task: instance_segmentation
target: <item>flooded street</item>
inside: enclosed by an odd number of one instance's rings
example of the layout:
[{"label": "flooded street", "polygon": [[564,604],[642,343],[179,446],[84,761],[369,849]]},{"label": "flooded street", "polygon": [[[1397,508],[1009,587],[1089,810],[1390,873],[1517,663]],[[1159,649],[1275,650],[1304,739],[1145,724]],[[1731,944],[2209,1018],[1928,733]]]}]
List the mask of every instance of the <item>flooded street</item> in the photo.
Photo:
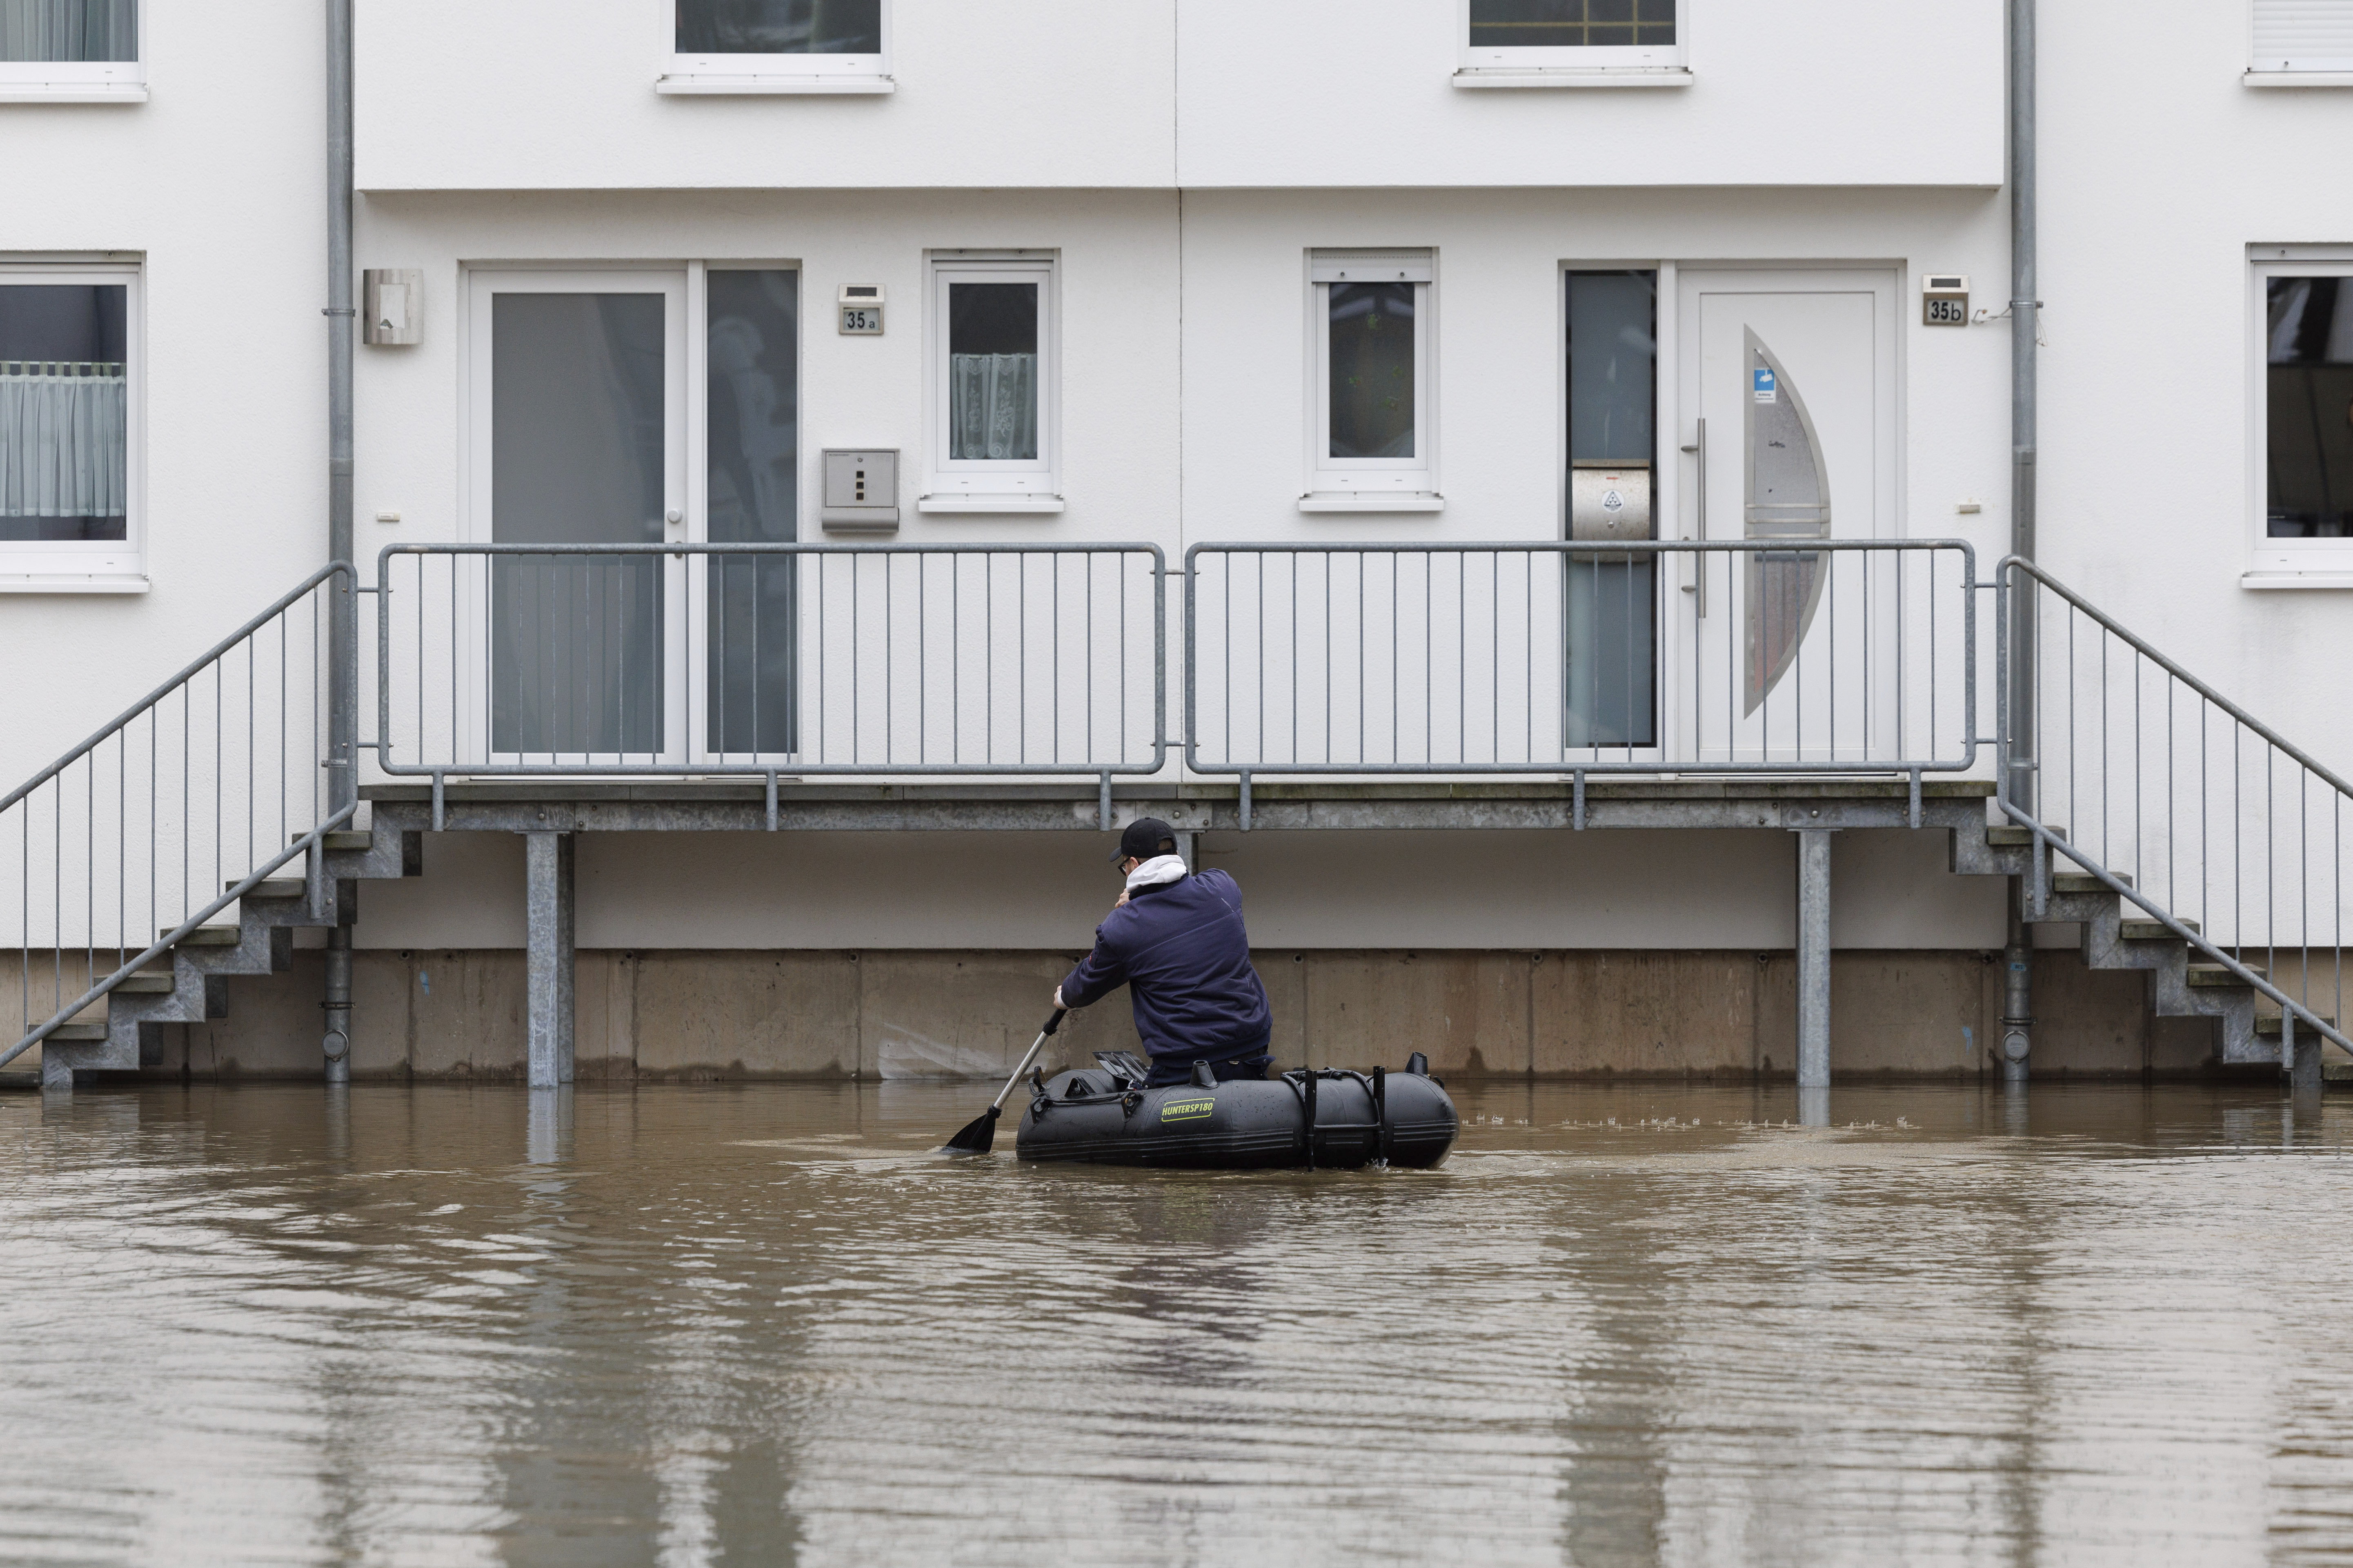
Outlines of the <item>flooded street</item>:
[{"label": "flooded street", "polygon": [[2268,1089],[2038,1088],[2023,1106],[1991,1088],[1837,1090],[1830,1129],[1796,1128],[1793,1089],[1460,1086],[1464,1138],[1438,1172],[1216,1175],[1028,1166],[928,1152],[988,1099],[981,1085],[578,1089],[565,1116],[516,1089],[265,1086],[0,1098],[0,1253],[12,1345],[0,1383],[0,1558],[13,1563],[2236,1563],[2353,1561],[2353,1101],[2295,1110]]}]

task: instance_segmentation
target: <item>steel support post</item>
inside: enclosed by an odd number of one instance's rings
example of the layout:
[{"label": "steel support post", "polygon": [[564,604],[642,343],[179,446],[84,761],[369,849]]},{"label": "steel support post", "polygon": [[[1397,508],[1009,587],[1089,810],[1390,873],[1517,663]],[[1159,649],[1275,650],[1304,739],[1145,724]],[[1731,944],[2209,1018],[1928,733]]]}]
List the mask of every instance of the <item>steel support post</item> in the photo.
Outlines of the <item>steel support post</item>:
[{"label": "steel support post", "polygon": [[[2011,255],[2010,316],[2012,375],[2012,450],[2011,553],[2031,562],[2037,552],[2037,518],[2039,287],[2037,278],[2036,0],[2010,0],[2008,30]],[[2009,586],[2006,711],[2001,786],[2022,808],[2037,813],[2037,592],[2033,580],[2013,571]],[[2031,1049],[2031,945],[2022,915],[2030,889],[2012,879],[2001,1050],[2005,1083],[2024,1085]]]},{"label": "steel support post", "polygon": [[[328,560],[351,562],[353,550],[353,331],[355,321],[353,267],[353,0],[326,0],[327,278],[329,464]],[[357,800],[357,623],[354,577],[347,574],[329,577],[325,584],[329,608],[327,795],[330,811],[340,811]],[[351,929],[340,906],[328,936],[322,1043],[323,1073],[329,1082],[347,1082],[352,964]],[[325,853],[323,844],[311,852],[314,867]]]},{"label": "steel support post", "polygon": [[575,930],[574,926],[575,855],[573,834],[533,831],[526,837],[528,1082],[532,1089],[553,1089],[574,1080]]},{"label": "steel support post", "polygon": [[1798,1082],[1800,1089],[1826,1089],[1830,1085],[1831,963],[1831,848],[1833,830],[1802,829],[1795,833],[1798,843],[1797,994],[1798,1005]]}]

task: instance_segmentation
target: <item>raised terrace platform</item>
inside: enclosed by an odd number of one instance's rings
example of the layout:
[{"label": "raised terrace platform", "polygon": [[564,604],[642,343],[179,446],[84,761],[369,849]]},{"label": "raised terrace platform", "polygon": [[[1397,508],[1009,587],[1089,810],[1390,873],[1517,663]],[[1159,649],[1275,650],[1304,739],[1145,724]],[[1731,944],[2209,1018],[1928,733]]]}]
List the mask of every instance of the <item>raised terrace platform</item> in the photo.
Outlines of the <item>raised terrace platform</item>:
[{"label": "raised terrace platform", "polygon": [[[361,789],[378,823],[406,831],[611,832],[720,831],[1107,831],[1145,814],[1163,817],[1181,831],[1692,828],[1806,829],[1878,828],[1984,829],[1994,786],[1986,781],[1848,779],[1587,779],[1581,786],[1567,776],[1557,781],[1254,781],[1250,787],[1213,782],[1117,784],[1110,794],[1111,821],[1103,821],[1103,796],[1093,781],[1028,784],[778,783],[773,799],[762,780],[449,782],[438,794],[431,784],[373,784]],[[1956,863],[1956,870],[2012,871],[2021,867]]]}]

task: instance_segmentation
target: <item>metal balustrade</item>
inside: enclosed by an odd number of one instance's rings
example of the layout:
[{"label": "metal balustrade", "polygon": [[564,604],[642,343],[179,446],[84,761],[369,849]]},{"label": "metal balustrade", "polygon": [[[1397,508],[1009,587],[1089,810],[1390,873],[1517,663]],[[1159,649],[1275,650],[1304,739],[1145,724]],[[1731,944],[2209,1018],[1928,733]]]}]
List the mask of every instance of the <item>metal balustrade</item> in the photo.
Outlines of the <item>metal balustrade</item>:
[{"label": "metal balustrade", "polygon": [[350,818],[353,809],[331,810],[325,773],[329,599],[351,569],[341,563],[321,569],[98,731],[0,800],[0,889],[16,895],[0,912],[0,948],[15,948],[20,1038],[0,1052],[2,1065],[50,1035],[285,865],[303,858],[311,907],[326,909],[318,847],[325,833]]},{"label": "metal balustrade", "polygon": [[[2035,833],[2034,872],[2027,890],[2030,920],[2048,910],[2053,857],[2072,861],[2191,947],[2281,1006],[2283,1064],[2292,1064],[2298,1028],[2353,1049],[2342,1025],[2349,805],[2353,792],[2344,780],[2033,563],[2013,555],[2000,563],[1998,803],[2008,818]],[[2012,628],[2028,647],[2035,716],[2031,734],[2012,721]]]},{"label": "metal balustrade", "polygon": [[[1993,740],[2000,812],[2032,833],[2028,917],[2048,915],[2054,858],[2068,860],[2281,1009],[2284,1064],[2300,1031],[2353,1048],[2342,1028],[2347,807],[2352,786],[2031,563],[2010,557],[1984,583],[1967,544],[1946,540],[1197,545],[1183,570],[1184,763],[1193,773],[1239,775],[1264,774],[1912,776],[1968,772]],[[505,777],[765,776],[791,775],[1064,776],[1143,775],[1166,771],[1169,584],[1164,554],[1151,545],[396,545],[382,552],[373,589],[376,733],[361,743],[385,777]],[[2,1062],[45,1038],[291,861],[305,861],[299,921],[335,919],[323,843],[356,809],[332,807],[327,644],[348,566],[318,572],[0,803],[0,918],[16,954],[21,1034]],[[1978,725],[1977,595],[1993,589],[1998,605],[1995,732]],[[2029,659],[2039,729],[2013,721],[2013,629]]]},{"label": "metal balustrade", "polygon": [[1876,541],[1326,544],[1201,543],[1187,552],[1186,762],[1195,772],[1236,774],[1886,773],[1962,773],[1978,763],[1975,556],[1958,541]]},{"label": "metal balustrade", "polygon": [[1131,543],[970,546],[732,543],[658,545],[396,544],[378,557],[377,763],[387,775],[1048,775],[1155,773],[1166,763],[1166,559],[1155,546]]}]

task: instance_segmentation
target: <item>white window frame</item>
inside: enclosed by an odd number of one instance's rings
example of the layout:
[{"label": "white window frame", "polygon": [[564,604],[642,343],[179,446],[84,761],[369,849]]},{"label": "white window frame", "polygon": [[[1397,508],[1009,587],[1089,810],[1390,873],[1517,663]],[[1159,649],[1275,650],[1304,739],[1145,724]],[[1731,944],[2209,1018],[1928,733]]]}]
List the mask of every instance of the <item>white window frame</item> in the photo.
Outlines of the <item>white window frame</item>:
[{"label": "white window frame", "polygon": [[1458,60],[1454,85],[1463,87],[1685,86],[1690,79],[1688,44],[1692,8],[1697,0],[1675,0],[1676,43],[1671,46],[1609,46],[1528,47],[1474,47],[1470,41],[1472,0],[1455,0]]},{"label": "white window frame", "polygon": [[880,0],[881,50],[875,54],[690,54],[676,52],[676,0],[659,0],[670,69],[656,81],[657,91],[668,95],[784,94],[888,94],[895,91],[895,82],[890,73],[893,23],[892,0]]},{"label": "white window frame", "polygon": [[[1063,509],[1060,468],[1061,397],[1059,256],[1047,251],[957,252],[927,255],[924,317],[926,482],[917,504],[921,512],[1060,512]],[[1035,460],[956,459],[950,458],[949,287],[954,283],[1034,283],[1039,287],[1038,410],[1039,456]]]},{"label": "white window frame", "polygon": [[2252,588],[2353,588],[2353,539],[2274,539],[2268,533],[2268,324],[2266,284],[2272,278],[2332,276],[2353,279],[2353,246],[2252,247],[2247,310],[2248,399],[2248,512],[2251,546],[2242,585]]},{"label": "white window frame", "polygon": [[[1306,488],[1298,503],[1302,511],[1443,510],[1438,482],[1438,343],[1436,251],[1429,248],[1314,250],[1307,253],[1306,411]],[[1416,456],[1411,458],[1340,458],[1330,456],[1330,287],[1348,281],[1410,281],[1415,287],[1414,411]]]},{"label": "white window frame", "polygon": [[125,443],[125,539],[119,541],[0,541],[0,593],[145,593],[149,586],[144,564],[146,535],[143,279],[139,263],[0,263],[0,285],[24,283],[121,285],[125,287],[125,340],[126,422]]},{"label": "white window frame", "polygon": [[2250,5],[2249,67],[2244,80],[2253,86],[2323,87],[2353,85],[2353,38],[2348,38],[2341,54],[2282,56],[2277,47],[2263,48],[2263,23],[2260,15],[2265,0],[2253,0]]}]

